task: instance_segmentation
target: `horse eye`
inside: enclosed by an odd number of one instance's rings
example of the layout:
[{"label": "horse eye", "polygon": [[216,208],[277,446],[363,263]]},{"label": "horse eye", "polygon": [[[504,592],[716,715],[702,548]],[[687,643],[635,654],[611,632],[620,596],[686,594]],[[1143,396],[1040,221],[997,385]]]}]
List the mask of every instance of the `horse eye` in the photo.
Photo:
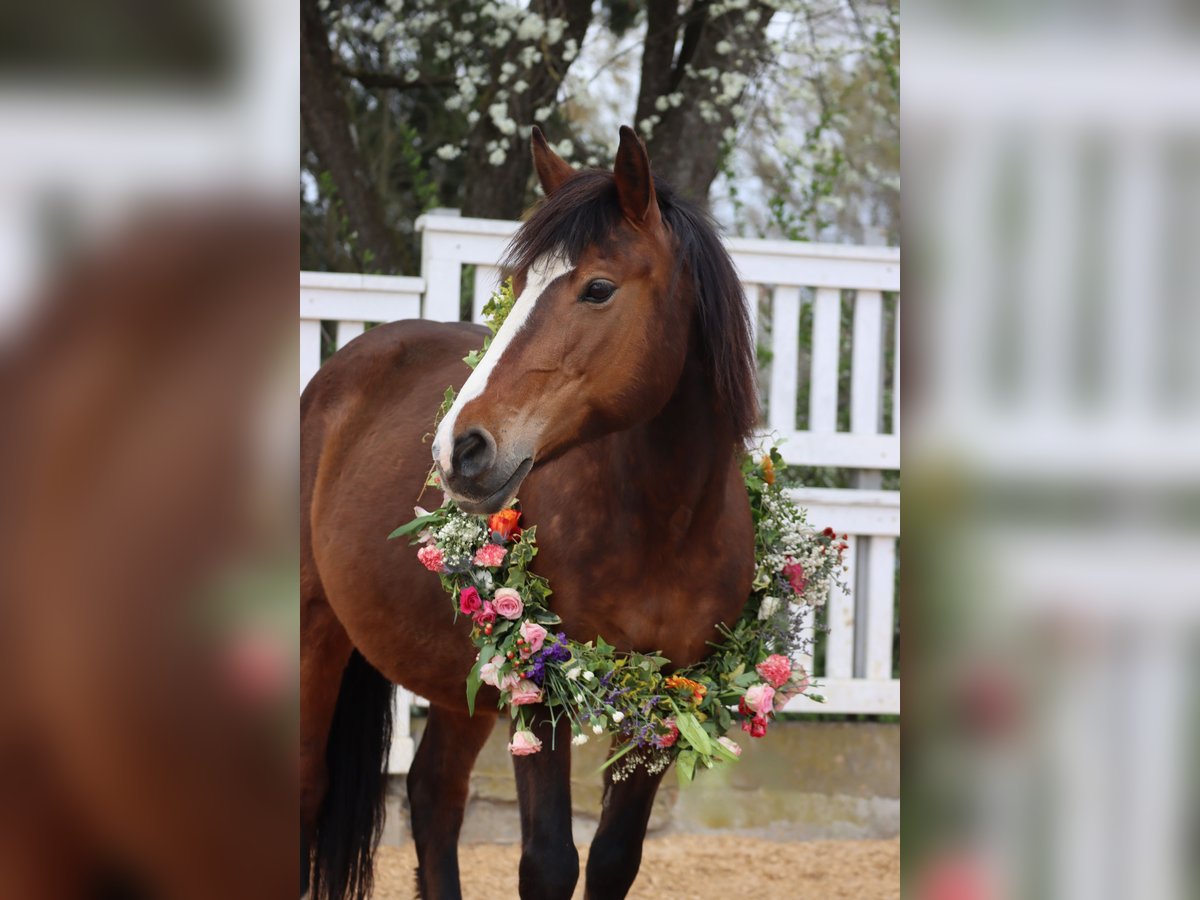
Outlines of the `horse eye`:
[{"label": "horse eye", "polygon": [[610,299],[617,286],[608,280],[598,279],[589,283],[580,299],[584,302],[598,304],[603,303]]}]

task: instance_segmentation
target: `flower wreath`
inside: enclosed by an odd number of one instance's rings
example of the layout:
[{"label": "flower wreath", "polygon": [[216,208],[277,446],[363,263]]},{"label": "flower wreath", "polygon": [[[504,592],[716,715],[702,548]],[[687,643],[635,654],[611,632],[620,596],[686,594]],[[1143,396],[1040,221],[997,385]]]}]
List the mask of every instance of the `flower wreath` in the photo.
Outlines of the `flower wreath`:
[{"label": "flower wreath", "polygon": [[[690,782],[697,768],[737,759],[742,748],[726,735],[737,724],[754,739],[766,735],[770,720],[797,694],[822,702],[808,674],[792,660],[813,645],[806,610],[822,611],[832,585],[840,582],[846,545],[829,527],[817,533],[807,525],[804,512],[788,500],[775,476],[782,460],[775,446],[756,459],[749,455],[741,466],[751,503],[755,531],[756,565],[750,597],[733,627],[719,626],[722,637],[705,660],[665,676],[669,660],[659,654],[618,651],[600,637],[582,644],[552,629],[562,621],[548,607],[549,582],[529,570],[537,551],[536,526],[521,527],[521,512],[511,506],[488,517],[466,513],[449,498],[433,513],[416,506],[416,517],[388,537],[414,535],[419,560],[440,578],[442,586],[454,600],[455,614],[471,618],[470,636],[479,653],[465,685],[471,714],[481,684],[493,685],[517,722],[508,748],[513,755],[537,754],[543,747],[526,722],[525,706],[543,703],[555,725],[565,715],[569,720],[575,745],[608,731],[620,738],[618,750],[605,762],[619,781],[640,764],[655,774],[675,760],[680,782]],[[483,310],[494,335],[513,305],[511,281],[504,282]],[[474,368],[491,341],[464,359]],[[439,419],[453,403],[455,391],[446,392]],[[432,469],[427,485],[441,487]]]}]

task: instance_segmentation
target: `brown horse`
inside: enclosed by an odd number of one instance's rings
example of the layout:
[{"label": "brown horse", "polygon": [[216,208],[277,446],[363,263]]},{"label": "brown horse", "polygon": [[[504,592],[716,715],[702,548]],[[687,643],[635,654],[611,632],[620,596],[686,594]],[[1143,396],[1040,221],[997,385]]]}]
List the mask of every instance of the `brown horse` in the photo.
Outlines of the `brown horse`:
[{"label": "brown horse", "polygon": [[[524,521],[537,525],[540,549],[534,569],[554,586],[552,605],[569,637],[585,641],[600,635],[623,650],[661,651],[679,666],[703,659],[720,623],[733,623],[747,599],[753,568],[752,522],[738,460],[757,415],[752,348],[745,302],[732,263],[707,218],[653,179],[644,147],[631,130],[623,127],[614,172],[572,169],[533,132],[534,165],[547,198],[515,235],[506,265],[518,300],[481,364],[472,374],[461,360],[486,334],[479,326],[410,321],[374,328],[332,357],[302,397],[302,839],[316,897],[363,897],[370,889],[372,848],[378,836],[393,681],[430,699],[430,717],[408,777],[419,892],[426,898],[460,897],[456,846],[474,760],[494,724],[497,695],[485,687],[472,718],[466,711],[464,681],[475,657],[466,621],[454,622],[445,593],[404,541],[386,541],[387,533],[410,517],[433,456],[449,495],[470,511],[495,512],[520,490]],[[514,760],[521,816],[521,897],[569,898],[580,873],[571,831],[569,731],[536,726],[546,750]],[[588,898],[624,897],[635,879],[659,775],[641,773],[605,786],[603,814],[585,873]],[[470,374],[430,445],[431,419],[448,384],[459,385]]]}]

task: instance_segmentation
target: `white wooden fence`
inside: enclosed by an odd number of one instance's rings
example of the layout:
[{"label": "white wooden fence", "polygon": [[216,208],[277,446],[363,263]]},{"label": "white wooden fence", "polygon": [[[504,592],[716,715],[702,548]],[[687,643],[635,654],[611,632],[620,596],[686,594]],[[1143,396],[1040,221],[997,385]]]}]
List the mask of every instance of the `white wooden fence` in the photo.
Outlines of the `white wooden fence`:
[{"label": "white wooden fence", "polygon": [[[807,712],[897,714],[900,708],[900,680],[892,677],[895,622],[896,543],[900,532],[899,491],[880,490],[881,470],[899,469],[899,337],[896,315],[885,315],[886,293],[898,296],[900,277],[899,249],[737,239],[727,241],[752,306],[756,338],[772,352],[764,382],[769,434],[782,442],[781,453],[790,464],[854,469],[855,489],[800,488],[791,493],[808,510],[810,523],[848,534],[849,592],[831,596],[823,667],[818,671],[828,703],[819,706],[804,698],[794,698],[787,710]],[[334,324],[333,340],[338,349],[363,332],[367,323],[419,317],[447,321],[460,320],[464,266],[474,266],[470,313],[475,321],[498,279],[497,264],[517,223],[430,213],[417,221],[422,234],[422,274],[420,278],[302,272],[300,279],[301,390],[321,363],[322,321]],[[838,430],[839,367],[849,343],[849,430]],[[401,726],[392,759],[392,771],[406,771],[413,745]],[[800,329],[810,306],[811,352],[805,355]],[[406,722],[412,698],[399,691],[397,722]],[[842,308],[852,303],[852,322],[847,341],[843,337]],[[883,370],[888,341],[895,350],[893,372]],[[808,390],[807,410],[800,410],[801,385]],[[886,384],[892,384],[890,408],[885,409]],[[797,418],[806,413],[807,428],[797,428]]]}]

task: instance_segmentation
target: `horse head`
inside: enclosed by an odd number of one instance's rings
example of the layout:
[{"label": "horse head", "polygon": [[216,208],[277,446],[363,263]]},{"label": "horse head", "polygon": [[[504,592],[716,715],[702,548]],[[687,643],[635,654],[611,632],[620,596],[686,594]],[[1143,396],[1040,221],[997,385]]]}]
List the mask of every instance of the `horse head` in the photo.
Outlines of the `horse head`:
[{"label": "horse head", "polygon": [[577,445],[652,418],[668,401],[685,367],[694,291],[681,283],[679,244],[664,218],[646,150],[632,130],[622,126],[613,172],[575,169],[552,151],[538,128],[532,131],[533,162],[547,199],[513,237],[504,268],[512,276],[515,305],[437,429],[432,451],[446,490],[463,508],[473,512],[495,512],[513,497],[531,468]]}]

